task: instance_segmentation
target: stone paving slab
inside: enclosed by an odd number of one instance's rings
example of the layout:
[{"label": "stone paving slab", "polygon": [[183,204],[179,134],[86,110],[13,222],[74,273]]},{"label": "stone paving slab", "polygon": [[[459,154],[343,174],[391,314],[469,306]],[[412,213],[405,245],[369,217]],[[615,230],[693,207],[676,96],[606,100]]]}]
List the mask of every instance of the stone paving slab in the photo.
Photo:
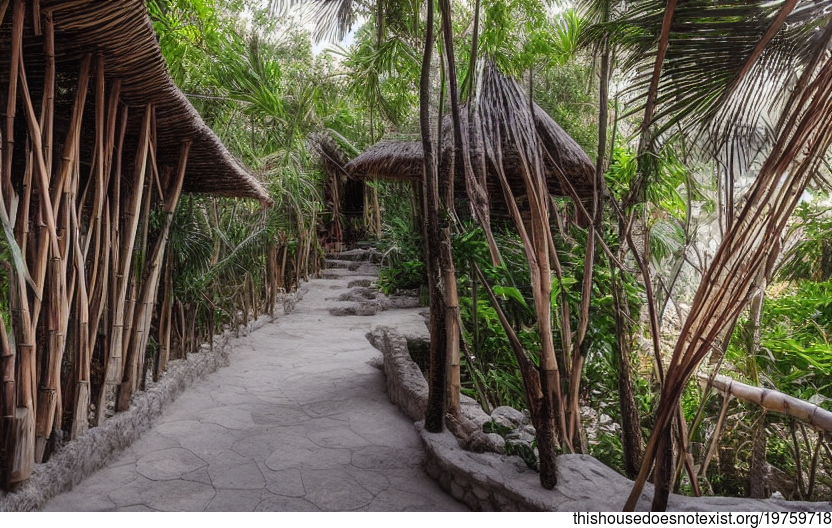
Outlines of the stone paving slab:
[{"label": "stone paving slab", "polygon": [[74,488],[48,502],[45,511],[466,511],[467,507],[451,498],[422,470],[423,448],[413,424],[388,401],[383,373],[369,364],[379,354],[364,337],[377,323],[395,325],[400,313],[405,333],[426,335],[426,329],[412,322],[418,309],[388,310],[377,317],[333,316],[328,311],[335,294],[348,292],[348,283],[365,271],[338,270],[312,282],[293,312],[235,341],[229,364],[193,386],[166,410],[159,422],[113,462]]}]

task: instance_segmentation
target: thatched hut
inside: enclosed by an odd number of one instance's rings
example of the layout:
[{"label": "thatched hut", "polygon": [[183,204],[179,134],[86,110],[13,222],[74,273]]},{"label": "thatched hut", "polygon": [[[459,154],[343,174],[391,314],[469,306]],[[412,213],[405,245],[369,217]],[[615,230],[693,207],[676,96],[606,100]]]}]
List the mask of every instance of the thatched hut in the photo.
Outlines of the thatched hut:
[{"label": "thatched hut", "polygon": [[347,163],[345,168],[352,176],[362,179],[382,179],[396,181],[421,181],[423,172],[423,148],[421,142],[417,141],[391,140],[383,140],[367,148],[364,152]]},{"label": "thatched hut", "polygon": [[318,236],[327,251],[337,252],[343,249],[346,241],[352,240],[351,226],[354,224],[349,219],[362,216],[364,203],[363,182],[350,178],[345,168],[347,161],[346,155],[330,134],[317,134],[311,138],[312,149],[316,152],[319,164],[326,177],[324,185],[324,193],[325,211],[329,213],[324,215],[323,222],[323,229],[319,230]]},{"label": "thatched hut", "polygon": [[[577,143],[538,105],[534,104],[534,118],[538,140],[543,151],[544,173],[549,193],[553,195],[573,197],[569,184],[581,200],[591,200],[593,190],[594,166],[590,159]],[[346,164],[346,170],[354,177],[362,179],[383,179],[397,181],[418,181],[422,180],[423,162],[422,145],[420,141],[385,140],[373,145]],[[519,197],[525,194],[523,180],[519,167],[518,152],[503,142],[501,146],[507,180],[515,195]],[[500,182],[493,164],[486,163],[486,183],[492,211],[499,215],[507,212]],[[447,115],[443,121],[443,144],[440,170],[449,170],[453,135],[451,118]],[[465,196],[465,185],[461,155],[454,165],[456,194],[459,198]],[[475,168],[481,165],[484,153],[475,148],[475,141],[470,140],[471,163]],[[468,130],[467,105],[461,105],[462,130]]]},{"label": "thatched hut", "polygon": [[[141,378],[172,216],[182,191],[251,198],[269,203],[269,194],[251,173],[231,156],[170,79],[143,0],[8,0],[0,2],[0,103],[6,108],[0,124],[2,155],[0,166],[0,214],[5,246],[13,257],[4,267],[9,278],[13,336],[0,323],[0,487],[11,488],[28,479],[34,464],[48,458],[47,440],[59,431],[74,439],[105,418],[106,408],[125,409]],[[170,310],[161,309],[158,317],[159,363],[163,371],[170,340]],[[153,236],[148,228],[152,210],[156,219]]]}]

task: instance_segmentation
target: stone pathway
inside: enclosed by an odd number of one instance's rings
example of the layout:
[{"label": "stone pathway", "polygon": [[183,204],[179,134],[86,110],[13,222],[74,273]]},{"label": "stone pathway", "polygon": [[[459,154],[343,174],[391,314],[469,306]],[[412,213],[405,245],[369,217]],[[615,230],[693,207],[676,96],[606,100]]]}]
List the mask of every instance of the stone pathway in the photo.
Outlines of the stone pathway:
[{"label": "stone pathway", "polygon": [[[157,425],[131,446],[118,459],[68,492],[47,502],[45,511],[462,511],[467,508],[450,497],[422,471],[423,448],[412,424],[388,401],[382,372],[368,363],[379,355],[364,336],[377,325],[414,325],[413,308],[382,311],[371,317],[332,314],[350,313],[351,301],[337,300],[358,279],[366,283],[373,271],[367,263],[329,272],[304,286],[305,295],[292,312],[236,341],[230,356],[230,364],[190,388],[167,409]],[[426,332],[423,325],[412,332]]]}]

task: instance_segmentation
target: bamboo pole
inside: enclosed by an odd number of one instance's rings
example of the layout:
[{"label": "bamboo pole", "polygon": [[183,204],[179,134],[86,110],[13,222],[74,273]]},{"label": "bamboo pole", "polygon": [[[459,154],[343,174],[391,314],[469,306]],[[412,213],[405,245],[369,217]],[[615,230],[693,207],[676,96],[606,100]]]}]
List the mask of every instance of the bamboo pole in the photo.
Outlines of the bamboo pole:
[{"label": "bamboo pole", "polygon": [[159,377],[166,369],[170,354],[170,344],[171,340],[173,297],[172,293],[173,287],[172,280],[173,256],[167,252],[165,262],[164,291],[159,320],[159,340],[160,348],[154,371],[154,381],[158,381]]},{"label": "bamboo pole", "polygon": [[97,183],[101,188],[103,195],[101,210],[102,215],[96,223],[96,240],[92,260],[93,266],[90,276],[89,290],[90,296],[90,312],[91,316],[89,329],[90,341],[90,354],[94,348],[96,338],[106,302],[109,287],[110,241],[110,220],[107,194],[108,194],[111,170],[112,154],[114,147],[114,139],[118,113],[118,101],[120,93],[120,81],[116,80],[111,84],[107,113],[106,135],[103,144],[99,144],[101,164],[101,171],[96,174],[99,179]]},{"label": "bamboo pole", "polygon": [[108,306],[109,316],[105,326],[105,337],[103,343],[103,378],[95,399],[96,405],[95,424],[100,426],[105,420],[108,399],[112,397],[115,389],[113,383],[107,383],[108,378],[116,376],[113,371],[112,346],[116,338],[114,334],[117,315],[113,310],[119,303],[119,284],[121,268],[121,237],[120,233],[122,156],[129,115],[129,106],[122,104],[120,113],[117,109],[119,105],[117,94],[113,93],[111,97],[110,113],[111,127],[108,131],[108,142],[112,143],[115,136],[115,124],[117,113],[121,114],[119,131],[114,158],[109,164],[113,170],[107,174],[112,184],[109,188],[108,210],[106,217],[109,226],[105,232],[109,238],[109,248],[104,251],[108,253],[109,262],[104,271],[107,275],[107,292],[102,291],[101,303]]},{"label": "bamboo pole", "polygon": [[[52,167],[52,156],[55,80],[56,74],[54,44],[54,25],[50,10],[44,13],[45,28],[44,41],[44,57],[45,67],[43,87],[43,96],[39,124],[41,131],[40,135],[42,151],[43,164],[38,163],[33,167],[33,171]],[[38,241],[33,273],[36,291],[42,292],[46,271],[46,254],[48,246],[49,234],[48,228],[43,210],[44,206],[41,202],[39,213],[40,222],[36,239]],[[32,313],[33,323],[36,327],[39,317],[41,302],[40,293],[35,298]],[[41,194],[47,194],[51,179],[51,173],[46,174],[45,185],[39,172],[37,180],[40,184]],[[37,141],[30,137],[33,150],[37,148]],[[33,164],[36,159],[37,153],[33,151]]]},{"label": "bamboo pole", "polygon": [[[723,375],[716,375],[713,381],[713,387],[724,395],[728,394],[740,400],[756,404],[767,410],[787,415],[807,423],[817,429],[832,433],[832,412],[826,410],[808,402],[785,394],[775,390],[751,386],[732,379]],[[708,375],[701,373],[697,376],[701,380],[707,380]]]},{"label": "bamboo pole", "polygon": [[144,352],[147,346],[151,319],[158,290],[160,276],[174,213],[182,191],[190,147],[190,142],[183,142],[180,152],[180,157],[176,175],[176,179],[168,194],[163,210],[163,225],[147,267],[144,272],[145,278],[142,282],[142,291],[138,308],[134,316],[134,333],[127,353],[136,359],[131,370],[125,372],[125,378],[121,386],[119,396],[120,402],[129,402],[130,398],[137,388],[141,372],[137,370],[136,366],[143,369]]},{"label": "bamboo pole", "polygon": [[[26,80],[25,70],[20,60],[20,76],[21,90],[31,139],[33,143],[40,194],[41,217],[46,223],[47,230],[42,236],[36,259],[37,270],[35,280],[39,288],[43,287],[46,272],[47,250],[53,255],[64,254],[58,242],[63,239],[58,237],[55,217],[60,208],[67,179],[75,167],[74,156],[78,149],[74,147],[79,138],[89,74],[90,57],[86,56],[82,62],[79,73],[78,87],[71,117],[69,130],[65,141],[62,163],[56,180],[50,181],[50,172],[46,164],[42,142],[43,133],[36,119]],[[33,314],[33,324],[37,325],[40,313],[40,300],[36,299]]]},{"label": "bamboo pole", "polygon": [[[707,354],[726,326],[730,326],[748,301],[757,271],[777,254],[777,243],[789,217],[799,203],[801,193],[821,163],[818,152],[825,152],[832,140],[832,122],[828,119],[832,105],[832,61],[827,60],[817,72],[805,71],[803,76],[813,76],[810,86],[790,112],[786,124],[748,194],[748,200],[718,249],[713,262],[701,281],[670,362],[656,417],[656,426],[647,445],[644,462],[625,507],[629,512],[635,507],[653,463],[664,464],[656,455],[661,444],[659,437],[665,437],[688,378]],[[664,507],[669,490],[661,486],[654,496],[654,508]]]},{"label": "bamboo pole", "polygon": [[[35,459],[39,462],[43,460],[47,441],[56,420],[60,386],[60,371],[66,344],[66,331],[69,315],[69,306],[67,278],[67,249],[69,242],[66,236],[58,240],[55,234],[49,251],[47,320],[48,336],[45,360],[40,377],[39,397],[37,403]],[[64,146],[63,157],[58,178],[51,190],[53,210],[49,211],[49,202],[45,204],[46,216],[56,217],[61,210],[61,231],[69,236],[69,211],[75,207],[73,196],[78,184],[79,175],[77,166],[80,147],[81,128],[89,78],[90,57],[88,55],[81,64],[77,91],[69,128]],[[30,123],[31,136],[39,144],[41,135],[36,124],[21,60],[20,79]],[[35,151],[40,164],[44,163],[40,145],[36,145]],[[39,166],[40,170],[46,175],[46,166]]]},{"label": "bamboo pole", "polygon": [[[2,168],[2,191],[7,200],[7,213],[12,213],[14,205],[11,199],[15,194],[12,186],[11,179],[14,145],[14,124],[17,105],[17,93],[19,69],[19,64],[21,55],[23,28],[26,6],[24,0],[15,0],[13,8],[10,54],[9,81],[6,104],[5,119],[5,127],[3,139],[3,150],[4,154]],[[6,6],[2,6],[4,12]]]},{"label": "bamboo pole", "polygon": [[[17,370],[17,378],[14,377],[15,369],[8,359],[2,360],[3,390],[11,388],[15,393],[13,399],[7,396],[3,398],[5,406],[15,406],[11,413],[3,417],[5,436],[0,436],[1,447],[5,454],[5,469],[0,486],[6,489],[12,489],[19,483],[28,479],[31,472],[34,459],[34,391],[36,376],[35,345],[36,341],[29,308],[25,263],[21,262],[12,267],[10,290],[10,304],[13,328],[12,336],[18,338],[15,347],[20,366]],[[6,232],[6,236],[10,238],[10,222],[2,193],[0,193],[0,219]],[[10,369],[14,385],[10,386],[6,380]],[[13,345],[9,341],[8,348]],[[9,263],[2,264],[10,267]]]},{"label": "bamboo pole", "polygon": [[53,136],[54,106],[56,69],[55,64],[54,23],[51,11],[47,10],[43,14],[43,21],[45,26],[44,35],[44,53],[45,71],[43,89],[43,98],[41,108],[40,124],[42,132],[42,142],[46,167],[52,167],[53,150],[52,146]]},{"label": "bamboo pole", "polygon": [[19,208],[15,225],[15,237],[24,258],[27,254],[29,234],[29,215],[31,206],[32,184],[34,164],[31,142],[27,141],[26,148],[26,161],[22,189],[22,204]]},{"label": "bamboo pole", "polygon": [[89,330],[89,299],[85,277],[85,263],[80,244],[79,236],[80,228],[76,210],[72,206],[71,211],[73,228],[76,233],[73,237],[77,280],[76,285],[76,310],[77,326],[76,330],[77,342],[77,353],[75,389],[75,396],[71,434],[71,439],[74,439],[86,432],[88,425],[88,412],[90,397],[90,377],[92,353]]},{"label": "bamboo pole", "polygon": [[[137,246],[133,251],[134,257],[140,259],[129,268],[129,277],[130,285],[126,308],[122,347],[124,358],[116,403],[116,411],[120,412],[129,409],[130,399],[135,389],[134,383],[137,377],[140,352],[131,347],[134,333],[140,329],[135,327],[136,310],[139,303],[139,293],[143,287],[143,283],[146,278],[142,272],[146,261],[148,237],[149,218],[152,200],[152,181],[146,181],[144,197],[141,209],[141,238]],[[152,141],[148,152],[153,151]]]},{"label": "bamboo pole", "polygon": [[[41,142],[42,134],[39,124],[36,119],[26,80],[25,69],[22,59],[17,58],[18,76],[30,137],[33,144],[34,157],[37,162],[38,181],[40,189],[41,216],[46,220],[47,230],[39,247],[36,263],[40,273],[38,287],[42,289],[47,247],[59,260],[62,252],[57,234],[55,216],[64,184],[56,185],[54,192],[58,198],[52,198],[50,194],[49,173],[45,164]],[[50,340],[53,347],[48,352],[47,370],[42,379],[46,385],[42,386],[46,400],[37,406],[45,412],[38,412],[38,427],[42,436],[54,418],[54,406],[56,402],[53,391],[58,382],[53,373],[59,369],[63,345],[58,332]],[[33,359],[21,359],[22,372],[21,378],[25,379],[24,391],[33,391],[37,367]],[[26,324],[30,327],[24,340],[28,355],[34,355],[34,330],[39,312],[40,299],[36,297],[35,314]],[[24,406],[31,411],[22,419],[35,422],[34,407],[34,393],[24,396]],[[71,137],[76,121],[80,127],[83,103],[79,107],[77,97],[69,133]],[[86,88],[85,67],[89,66],[86,59],[82,64],[79,80],[79,93],[85,93]],[[60,322],[68,319],[68,309],[66,314],[56,313],[52,321],[55,331],[59,330]],[[65,282],[59,279],[63,266],[55,268],[53,281],[58,288],[65,287]],[[21,434],[27,434],[31,428],[24,424],[20,429]],[[16,477],[24,480],[29,477],[23,471],[18,473]],[[34,455],[41,451],[33,446],[28,446]],[[72,141],[68,141],[67,148],[74,153],[76,149],[71,148]],[[59,302],[61,294],[55,293],[54,301]],[[65,288],[62,295],[66,296]]]},{"label": "bamboo pole", "polygon": [[[114,288],[113,320],[110,338],[110,347],[108,360],[105,369],[105,385],[100,396],[98,409],[100,426],[107,401],[115,391],[121,381],[123,369],[123,348],[125,309],[134,245],[137,233],[140,210],[144,189],[148,152],[150,145],[150,125],[153,106],[149,104],[145,107],[134,166],[132,193],[126,207],[124,228],[119,253],[119,268],[116,272]],[[114,214],[113,221],[114,226],[118,217]]]}]

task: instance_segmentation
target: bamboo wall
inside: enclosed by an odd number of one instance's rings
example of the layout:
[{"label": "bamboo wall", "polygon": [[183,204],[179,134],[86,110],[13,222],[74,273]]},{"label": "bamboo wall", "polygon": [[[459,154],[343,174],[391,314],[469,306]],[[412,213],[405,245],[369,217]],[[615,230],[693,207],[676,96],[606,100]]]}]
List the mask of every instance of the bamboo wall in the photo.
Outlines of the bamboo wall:
[{"label": "bamboo wall", "polygon": [[[147,346],[155,311],[161,352],[155,358],[156,373],[163,371],[169,356],[172,321],[170,266],[164,265],[165,249],[173,215],[182,190],[190,143],[181,142],[178,166],[157,165],[158,135],[154,105],[128,106],[120,98],[121,80],[108,75],[103,55],[88,54],[73,69],[57,68],[54,26],[49,10],[40,10],[37,2],[0,0],[0,19],[3,23],[3,57],[0,61],[0,105],[5,111],[0,123],[0,215],[14,258],[1,264],[10,278],[11,333],[0,323],[0,485],[9,490],[28,479],[35,463],[45,462],[56,439],[77,437],[112,413],[127,408],[132,395],[144,382]],[[155,307],[161,283],[163,304]]]}]

